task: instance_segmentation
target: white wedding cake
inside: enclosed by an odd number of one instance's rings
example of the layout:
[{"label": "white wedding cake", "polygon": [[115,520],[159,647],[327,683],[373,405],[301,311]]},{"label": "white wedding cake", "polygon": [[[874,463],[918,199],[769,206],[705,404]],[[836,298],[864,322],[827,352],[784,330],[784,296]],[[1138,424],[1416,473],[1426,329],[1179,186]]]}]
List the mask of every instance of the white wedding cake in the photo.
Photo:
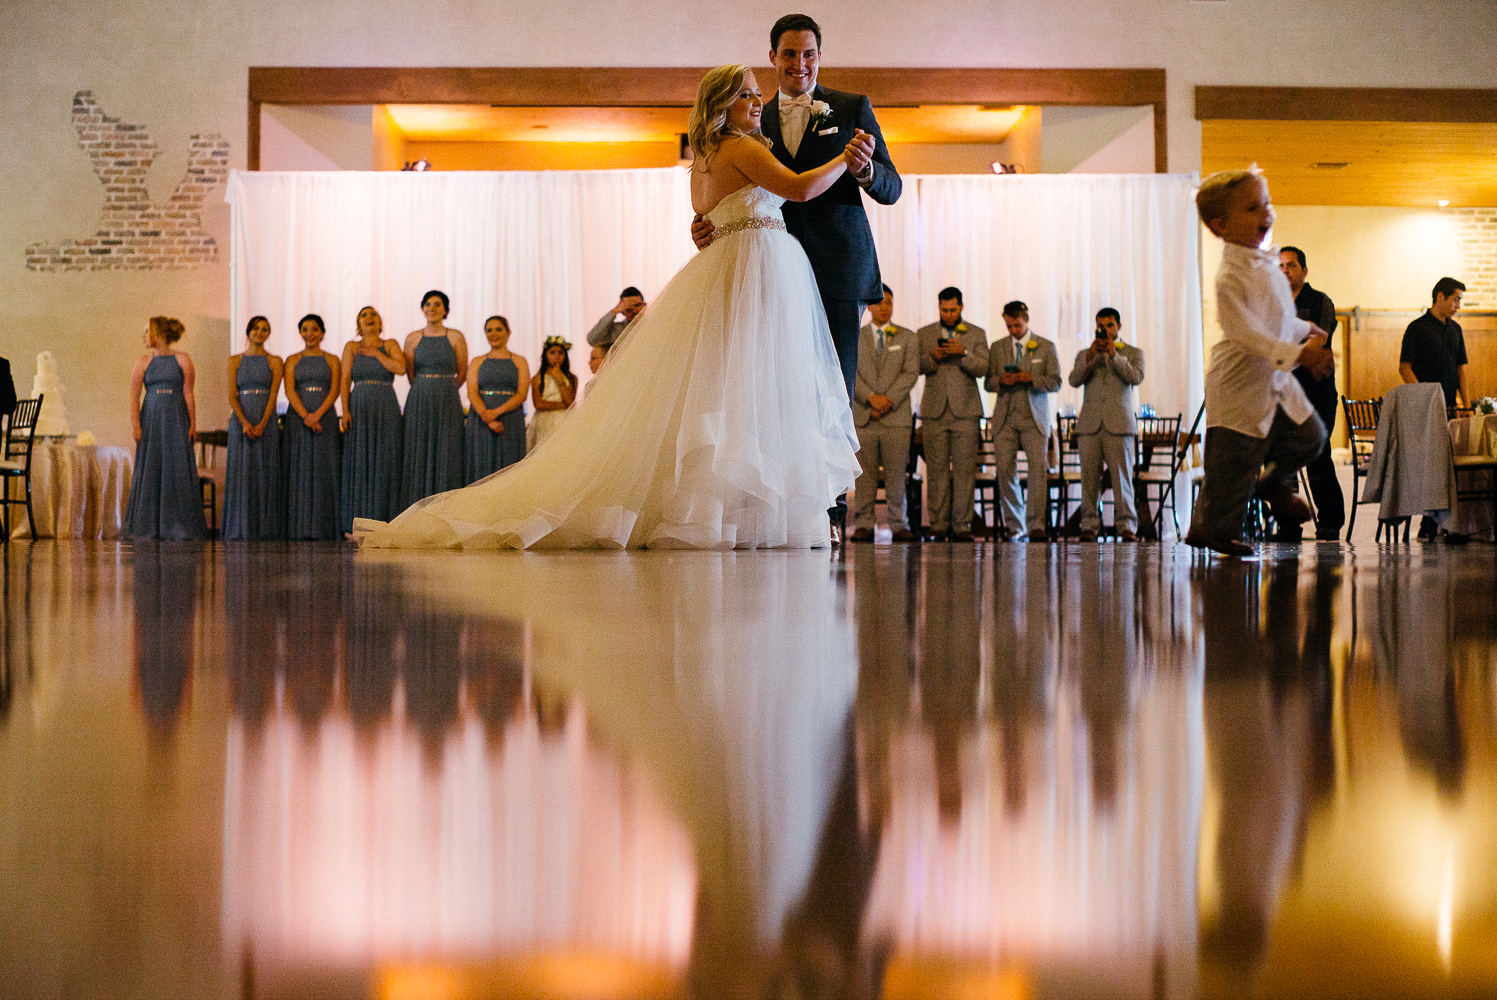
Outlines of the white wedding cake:
[{"label": "white wedding cake", "polygon": [[50,351],[43,351],[37,357],[37,369],[32,388],[32,398],[44,395],[35,431],[37,436],[70,434],[62,384],[57,374],[55,359]]}]

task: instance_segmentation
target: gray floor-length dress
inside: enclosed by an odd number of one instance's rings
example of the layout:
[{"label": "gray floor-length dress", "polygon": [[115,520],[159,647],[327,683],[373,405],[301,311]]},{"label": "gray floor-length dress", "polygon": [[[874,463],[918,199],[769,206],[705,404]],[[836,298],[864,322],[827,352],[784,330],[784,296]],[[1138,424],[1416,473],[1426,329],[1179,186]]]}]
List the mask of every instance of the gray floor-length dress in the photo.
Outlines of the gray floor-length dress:
[{"label": "gray floor-length dress", "polygon": [[128,539],[198,540],[206,537],[201,491],[185,398],[183,369],[173,353],[153,356],[144,373],[144,393],[140,411],[141,437],[137,446],[129,499],[121,535]]},{"label": "gray floor-length dress", "polygon": [[342,498],[340,506],[340,528],[347,533],[355,516],[387,520],[400,512],[400,488],[402,441],[402,420],[399,402],[393,387],[394,374],[372,356],[356,353],[351,363],[349,402],[350,423],[343,442]]},{"label": "gray floor-length dress", "polygon": [[456,353],[445,335],[422,335],[414,353],[415,366],[405,410],[401,505],[403,509],[426,497],[462,487],[464,416],[455,375],[458,370]]},{"label": "gray floor-length dress", "polygon": [[[504,430],[495,434],[471,408],[467,418],[464,460],[464,484],[470,484],[524,458],[526,447],[524,404],[500,417]],[[518,367],[512,358],[487,358],[482,361],[477,378],[480,395],[485,406],[492,410],[509,402],[520,389]]]},{"label": "gray floor-length dress", "polygon": [[[341,470],[340,432],[335,411],[330,408],[321,420],[321,433],[312,431],[294,411],[287,411],[285,428],[287,528],[286,537],[291,540],[337,540],[343,536],[339,528],[339,482]],[[317,410],[332,391],[332,374],[326,356],[303,356],[295,365],[294,384],[302,403],[309,413]]]},{"label": "gray floor-length dress", "polygon": [[[224,496],[222,537],[226,540],[275,540],[285,537],[285,507],[281,467],[281,433],[277,419],[273,415],[260,438],[252,439],[246,435],[237,415],[231,415],[229,423],[227,465]],[[276,404],[270,393],[275,379],[267,356],[242,355],[236,374],[236,390],[240,407],[252,422],[259,423],[267,408]]]}]

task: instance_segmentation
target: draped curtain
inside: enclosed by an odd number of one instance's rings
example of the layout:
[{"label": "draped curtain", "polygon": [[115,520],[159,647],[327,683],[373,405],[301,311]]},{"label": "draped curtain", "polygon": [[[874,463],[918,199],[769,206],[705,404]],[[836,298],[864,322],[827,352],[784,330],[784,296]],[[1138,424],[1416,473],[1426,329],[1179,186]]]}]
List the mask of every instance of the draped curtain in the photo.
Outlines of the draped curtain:
[{"label": "draped curtain", "polygon": [[[903,197],[894,205],[869,209],[884,279],[896,292],[895,321],[914,327],[936,320],[938,291],[954,285],[964,293],[964,317],[987,329],[991,341],[1005,335],[1001,312],[1006,301],[1019,300],[1028,304],[1031,331],[1054,341],[1064,374],[1068,374],[1076,353],[1091,342],[1096,312],[1104,306],[1117,307],[1123,318],[1122,339],[1144,350],[1147,376],[1138,393],[1139,401],[1153,404],[1161,414],[1184,413],[1187,424],[1204,395],[1198,229],[1193,201],[1193,175],[941,175],[907,178]],[[1058,400],[1079,407],[1081,392],[1065,384]]]},{"label": "draped curtain", "polygon": [[[514,331],[511,347],[535,363],[546,336],[561,335],[573,342],[572,369],[587,378],[585,333],[627,284],[653,297],[692,254],[688,174],[678,168],[566,172],[382,172],[234,173],[230,180],[233,351],[242,350],[248,317],[264,313],[272,322],[271,352],[286,355],[302,348],[295,324],[304,313],[319,312],[329,326],[324,348],[335,353],[354,335],[357,310],[372,303],[383,315],[387,336],[399,338],[422,325],[420,297],[427,289],[442,289],[452,298],[450,325],[465,332],[472,354],[487,351],[481,328],[487,315],[504,314]],[[1033,331],[1054,340],[1065,369],[1090,338],[1096,309],[1112,305],[1123,314],[1123,338],[1146,351],[1147,377],[1139,396],[1163,413],[1192,413],[1203,393],[1200,278],[1192,177],[1180,175],[906,176],[903,197],[893,206],[869,206],[884,279],[896,292],[895,320],[913,328],[936,319],[936,292],[951,284],[963,289],[968,318],[1001,337],[1003,302],[1017,298],[1029,304]],[[1065,386],[1060,402],[1078,404],[1080,393]]]}]

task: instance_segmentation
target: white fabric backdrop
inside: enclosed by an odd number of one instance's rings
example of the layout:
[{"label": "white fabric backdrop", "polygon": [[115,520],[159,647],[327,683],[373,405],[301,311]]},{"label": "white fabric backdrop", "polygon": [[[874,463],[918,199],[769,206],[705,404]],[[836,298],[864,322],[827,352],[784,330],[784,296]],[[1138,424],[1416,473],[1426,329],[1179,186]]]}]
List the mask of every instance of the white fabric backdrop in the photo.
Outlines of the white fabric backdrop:
[{"label": "white fabric backdrop", "polygon": [[[870,207],[882,274],[896,294],[895,321],[914,328],[937,319],[937,293],[951,284],[963,290],[966,318],[987,329],[991,341],[1005,334],[1000,310],[1014,298],[1029,305],[1031,331],[1054,341],[1065,376],[1079,350],[1091,341],[1096,311],[1105,306],[1117,307],[1123,318],[1122,338],[1146,352],[1146,378],[1138,393],[1139,401],[1153,404],[1161,415],[1184,412],[1187,426],[1203,397],[1203,355],[1197,221],[1193,201],[1194,175],[934,175],[907,178],[903,197],[894,205]],[[1066,385],[1058,398],[1079,407],[1081,392]]]},{"label": "white fabric backdrop", "polygon": [[[511,347],[535,364],[545,337],[558,333],[573,342],[572,370],[587,379],[585,333],[627,285],[638,285],[648,297],[658,291],[694,252],[689,235],[691,212],[687,176],[678,169],[567,172],[377,172],[233,173],[226,196],[231,206],[231,324],[233,352],[243,350],[245,324],[253,314],[267,315],[274,331],[267,348],[282,357],[303,348],[295,326],[302,315],[318,312],[329,327],[323,348],[337,354],[354,335],[354,320],[362,306],[374,304],[384,319],[386,335],[399,340],[424,324],[419,299],[429,288],[446,291],[452,303],[448,324],[465,333],[471,355],[488,351],[481,327],[488,315],[504,314],[513,329]],[[403,399],[407,380],[397,379],[397,390]]]},{"label": "white fabric backdrop", "polygon": [[[274,330],[269,350],[283,356],[301,348],[295,323],[305,312],[319,312],[329,325],[325,348],[336,353],[353,334],[354,316],[367,303],[381,310],[388,336],[399,338],[422,325],[418,299],[431,287],[447,292],[453,304],[449,324],[465,332],[472,353],[486,351],[481,322],[492,313],[506,314],[514,332],[512,347],[535,363],[544,337],[559,333],[573,342],[572,369],[587,378],[585,332],[628,284],[652,298],[691,255],[688,177],[682,169],[668,168],[569,172],[384,172],[234,173],[230,180],[233,351],[243,350],[243,328],[250,315],[267,314]],[[896,321],[915,328],[935,319],[938,289],[954,284],[964,291],[967,317],[1000,337],[1002,303],[1020,298],[1030,306],[1032,329],[1055,341],[1065,370],[1093,331],[1093,315],[1106,304],[1123,313],[1123,338],[1145,350],[1148,367],[1139,400],[1190,419],[1204,392],[1197,224],[1192,201],[1193,175],[907,176],[903,196],[894,207],[869,206],[884,278],[896,292]],[[1066,386],[1060,401],[1078,403],[1080,394]]]}]

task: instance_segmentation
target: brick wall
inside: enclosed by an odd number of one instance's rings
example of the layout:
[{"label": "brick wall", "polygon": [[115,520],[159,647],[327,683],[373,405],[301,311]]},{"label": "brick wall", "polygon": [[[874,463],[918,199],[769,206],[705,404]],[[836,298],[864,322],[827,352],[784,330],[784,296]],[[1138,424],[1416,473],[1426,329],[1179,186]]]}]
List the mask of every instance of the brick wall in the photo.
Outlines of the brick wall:
[{"label": "brick wall", "polygon": [[1463,273],[1457,276],[1467,285],[1467,292],[1463,299],[1463,308],[1497,309],[1497,208],[1462,208],[1452,210],[1456,215],[1464,263]]},{"label": "brick wall", "polygon": [[104,114],[91,91],[79,91],[73,99],[72,119],[81,149],[90,159],[96,176],[105,189],[105,204],[98,230],[89,236],[50,244],[35,243],[25,250],[28,270],[51,271],[188,269],[217,260],[217,241],[201,229],[200,209],[206,195],[224,183],[228,169],[229,143],[215,132],[190,136],[189,166],[174,192],[163,205],[152,202],[145,182],[158,148],[146,126],[126,123]]}]

